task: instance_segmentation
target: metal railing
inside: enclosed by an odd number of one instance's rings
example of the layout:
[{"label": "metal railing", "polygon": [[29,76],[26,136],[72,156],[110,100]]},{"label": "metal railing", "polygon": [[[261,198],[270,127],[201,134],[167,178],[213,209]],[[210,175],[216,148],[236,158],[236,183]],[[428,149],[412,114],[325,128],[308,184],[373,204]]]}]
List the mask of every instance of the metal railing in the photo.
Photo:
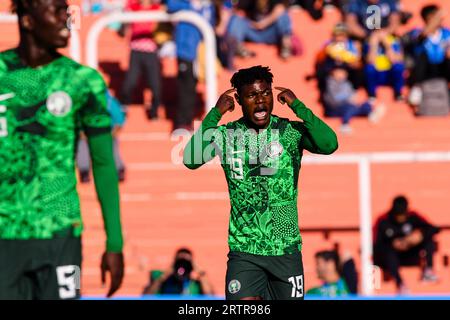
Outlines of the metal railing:
[{"label": "metal railing", "polygon": [[181,11],[173,14],[169,14],[165,12],[152,11],[146,12],[129,12],[123,13],[119,12],[106,15],[98,19],[91,27],[88,33],[86,52],[86,61],[89,66],[96,69],[98,68],[98,40],[101,32],[109,24],[117,22],[125,23],[158,21],[159,22],[187,22],[192,24],[197,27],[202,34],[206,49],[205,56],[205,63],[206,67],[205,72],[206,98],[206,110],[208,111],[215,105],[217,98],[216,48],[216,41],[214,31],[205,19],[195,12],[187,11]]}]

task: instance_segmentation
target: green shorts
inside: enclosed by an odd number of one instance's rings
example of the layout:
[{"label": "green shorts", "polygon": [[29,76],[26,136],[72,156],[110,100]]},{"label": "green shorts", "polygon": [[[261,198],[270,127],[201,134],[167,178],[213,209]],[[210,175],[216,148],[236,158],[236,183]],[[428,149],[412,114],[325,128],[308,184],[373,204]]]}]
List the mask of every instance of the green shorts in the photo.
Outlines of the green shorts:
[{"label": "green shorts", "polygon": [[36,299],[41,300],[80,299],[81,242],[80,237],[71,236],[70,231],[64,232],[52,239],[8,240],[0,239],[0,300],[27,300]]},{"label": "green shorts", "polygon": [[238,300],[248,297],[259,297],[265,300],[304,300],[304,273],[301,252],[297,252],[280,256],[264,256],[230,251],[228,257],[226,279],[226,300]]}]

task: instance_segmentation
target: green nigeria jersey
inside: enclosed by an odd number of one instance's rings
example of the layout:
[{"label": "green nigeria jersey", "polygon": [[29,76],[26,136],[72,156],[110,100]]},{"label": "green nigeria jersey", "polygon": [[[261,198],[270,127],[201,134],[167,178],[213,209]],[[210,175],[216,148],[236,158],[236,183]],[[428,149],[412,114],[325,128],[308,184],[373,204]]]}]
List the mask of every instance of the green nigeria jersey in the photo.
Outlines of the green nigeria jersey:
[{"label": "green nigeria jersey", "polygon": [[219,154],[228,185],[231,207],[228,242],[231,251],[235,251],[268,256],[275,256],[292,253],[301,249],[302,239],[299,231],[297,203],[298,190],[297,186],[303,151],[305,149],[315,153],[329,154],[335,151],[337,147],[336,134],[297,99],[291,108],[304,122],[292,121],[272,115],[269,126],[265,129],[257,132],[248,128],[243,118],[225,125],[216,126],[222,116],[216,107],[206,116],[200,129],[191,139],[185,150],[184,164],[189,168],[195,169]]},{"label": "green nigeria jersey", "polygon": [[40,239],[51,238],[55,232],[73,226],[76,234],[80,234],[82,227],[79,199],[76,189],[75,162],[76,140],[81,129],[88,135],[110,131],[111,121],[106,106],[106,86],[100,74],[94,70],[81,65],[66,57],[61,56],[45,66],[34,68],[23,65],[15,49],[0,53],[0,239]]}]

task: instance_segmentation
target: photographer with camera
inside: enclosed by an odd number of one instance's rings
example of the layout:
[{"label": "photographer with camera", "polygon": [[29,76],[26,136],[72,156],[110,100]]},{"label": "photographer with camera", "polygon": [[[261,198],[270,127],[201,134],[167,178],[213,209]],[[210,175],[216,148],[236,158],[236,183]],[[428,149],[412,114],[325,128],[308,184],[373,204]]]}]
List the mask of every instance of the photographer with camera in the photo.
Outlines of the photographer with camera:
[{"label": "photographer with camera", "polygon": [[197,267],[193,260],[193,255],[190,249],[186,248],[180,248],[176,253],[174,261],[171,267],[157,275],[152,271],[153,276],[148,286],[144,290],[144,294],[170,294],[193,295],[213,295],[214,293],[213,289],[206,275],[206,272]]}]

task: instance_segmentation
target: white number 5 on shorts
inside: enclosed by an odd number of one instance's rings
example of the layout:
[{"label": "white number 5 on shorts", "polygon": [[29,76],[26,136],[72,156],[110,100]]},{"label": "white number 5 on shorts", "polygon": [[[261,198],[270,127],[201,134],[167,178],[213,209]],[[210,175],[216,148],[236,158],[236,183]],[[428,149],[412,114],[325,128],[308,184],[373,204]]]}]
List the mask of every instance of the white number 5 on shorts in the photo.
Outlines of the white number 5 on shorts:
[{"label": "white number 5 on shorts", "polygon": [[66,265],[64,266],[60,266],[56,268],[57,278],[58,283],[59,287],[59,295],[61,299],[68,299],[75,298],[77,294],[77,289],[80,289],[80,268],[75,265]]}]

